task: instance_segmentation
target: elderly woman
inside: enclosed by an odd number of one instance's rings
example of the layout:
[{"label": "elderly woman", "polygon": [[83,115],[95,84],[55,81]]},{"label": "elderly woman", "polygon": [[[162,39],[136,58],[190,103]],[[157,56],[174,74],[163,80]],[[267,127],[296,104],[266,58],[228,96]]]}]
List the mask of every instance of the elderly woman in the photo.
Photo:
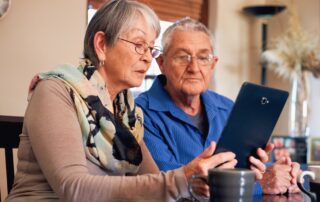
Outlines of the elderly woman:
[{"label": "elderly woman", "polygon": [[201,155],[188,165],[165,173],[159,171],[143,141],[143,117],[140,109],[135,106],[132,96],[127,89],[140,85],[150,64],[152,59],[158,56],[159,52],[154,46],[154,42],[159,33],[159,22],[157,17],[151,9],[138,2],[123,0],[111,0],[98,11],[88,26],[84,42],[84,52],[85,62],[77,68],[67,65],[63,65],[52,71],[40,74],[34,78],[30,88],[29,103],[25,116],[23,130],[20,136],[20,143],[18,156],[19,160],[14,186],[6,201],[138,201],[173,201],[189,195],[187,191],[187,182],[194,173],[206,175],[208,169],[221,164],[225,167],[233,167],[236,163],[233,153],[227,152],[212,156],[215,147],[212,143]]}]

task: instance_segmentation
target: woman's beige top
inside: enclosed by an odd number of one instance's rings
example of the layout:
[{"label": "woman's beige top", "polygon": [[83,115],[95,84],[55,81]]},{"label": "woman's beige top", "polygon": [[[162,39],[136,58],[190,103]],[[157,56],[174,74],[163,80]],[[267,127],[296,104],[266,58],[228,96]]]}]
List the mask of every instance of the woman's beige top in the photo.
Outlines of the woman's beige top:
[{"label": "woman's beige top", "polygon": [[20,139],[20,144],[18,154],[18,163],[14,186],[6,201],[65,201],[69,202],[74,201],[78,202],[111,201],[174,201],[182,197],[186,197],[189,195],[187,191],[187,182],[182,168],[164,173],[159,171],[143,141],[141,145],[143,153],[143,161],[137,176],[117,176],[110,172],[103,170],[86,159],[82,141],[81,131],[74,105],[68,92],[61,81],[52,78],[40,82],[35,90],[26,112],[25,116],[23,129]]}]

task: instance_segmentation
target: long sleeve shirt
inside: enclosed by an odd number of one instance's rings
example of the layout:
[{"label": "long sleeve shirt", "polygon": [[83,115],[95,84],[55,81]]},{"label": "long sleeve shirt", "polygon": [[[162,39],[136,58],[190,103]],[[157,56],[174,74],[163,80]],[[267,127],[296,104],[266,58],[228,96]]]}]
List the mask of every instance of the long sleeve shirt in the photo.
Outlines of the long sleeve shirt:
[{"label": "long sleeve shirt", "polygon": [[62,82],[56,79],[50,78],[39,83],[36,88],[27,109],[24,119],[24,124],[22,133],[20,136],[20,143],[18,153],[18,162],[17,171],[13,188],[6,201],[85,201],[83,202],[93,201],[174,201],[182,197],[188,197],[187,185],[187,181],[182,168],[166,172],[160,172],[143,141],[141,147],[143,154],[143,160],[139,171],[136,176],[116,176],[112,173],[105,170],[87,160],[82,141],[81,131],[74,105],[68,92]]}]

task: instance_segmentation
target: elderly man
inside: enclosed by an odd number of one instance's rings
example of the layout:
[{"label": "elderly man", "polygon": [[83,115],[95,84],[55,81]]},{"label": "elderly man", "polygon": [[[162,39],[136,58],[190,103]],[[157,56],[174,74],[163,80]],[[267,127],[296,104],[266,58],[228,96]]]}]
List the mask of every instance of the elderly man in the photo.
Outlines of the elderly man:
[{"label": "elderly man", "polygon": [[[186,18],[170,26],[165,32],[162,39],[163,53],[157,60],[159,66],[162,74],[157,77],[152,86],[147,92],[143,93],[136,99],[136,103],[143,109],[144,115],[145,136],[144,139],[154,159],[161,170],[171,170],[182,166],[190,162],[198,156],[213,141],[217,142],[233,105],[232,101],[225,97],[209,90],[208,87],[214,68],[218,60],[213,53],[214,46],[212,37],[208,29],[202,24],[189,18]],[[259,182],[255,189],[255,193],[266,193],[273,194],[297,192],[296,179],[300,169],[299,164],[291,162],[289,158],[280,160],[266,170],[262,162],[266,161],[266,152],[273,150],[273,145],[268,144],[264,151],[260,148],[256,151],[260,159],[257,159],[252,156],[248,159],[251,163],[251,169],[260,174],[256,175]]]}]

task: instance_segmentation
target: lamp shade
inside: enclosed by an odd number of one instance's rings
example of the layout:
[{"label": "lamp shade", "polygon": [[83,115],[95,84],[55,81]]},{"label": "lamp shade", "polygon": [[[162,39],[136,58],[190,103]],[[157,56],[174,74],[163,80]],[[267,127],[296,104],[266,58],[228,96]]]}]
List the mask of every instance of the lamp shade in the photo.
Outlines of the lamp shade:
[{"label": "lamp shade", "polygon": [[254,6],[247,6],[243,8],[243,10],[244,12],[257,17],[266,18],[271,17],[276,14],[279,13],[285,9],[287,7],[284,5],[256,5]]}]

